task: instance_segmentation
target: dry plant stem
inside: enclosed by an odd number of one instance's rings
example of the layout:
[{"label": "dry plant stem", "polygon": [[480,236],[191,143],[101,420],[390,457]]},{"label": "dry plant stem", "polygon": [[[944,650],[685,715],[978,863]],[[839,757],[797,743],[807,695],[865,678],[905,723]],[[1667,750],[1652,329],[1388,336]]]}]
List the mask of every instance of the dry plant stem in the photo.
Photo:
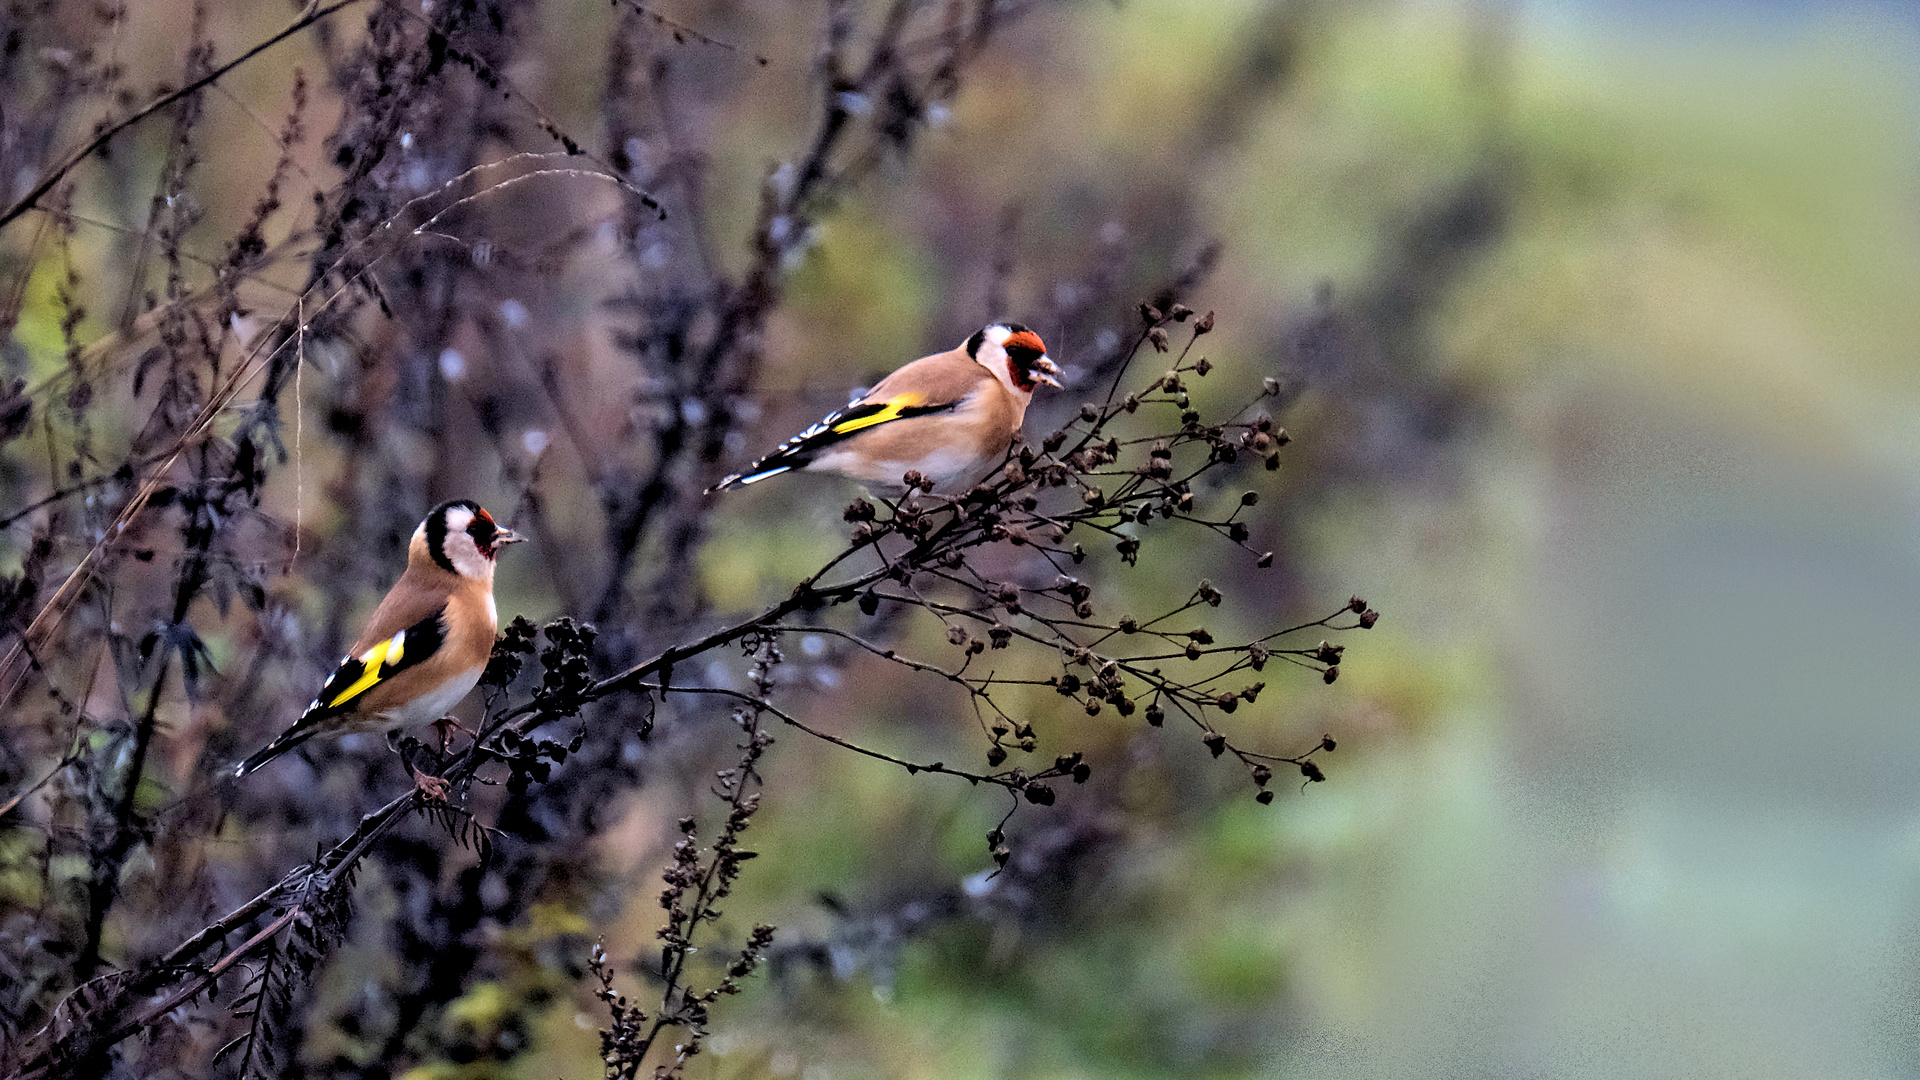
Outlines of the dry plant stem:
[{"label": "dry plant stem", "polygon": [[[674,687],[671,692],[724,696],[745,702],[778,718],[785,724],[813,737],[861,755],[902,767],[910,774],[926,773],[950,775],[976,785],[983,783],[1003,787],[1016,792],[1025,786],[1025,782],[1043,774],[1027,774],[1015,769],[995,774],[980,774],[950,767],[943,762],[921,764],[863,746],[808,725],[761,699],[733,689],[709,687]],[[655,684],[642,684],[645,688],[661,692],[664,697],[667,690]]]}]

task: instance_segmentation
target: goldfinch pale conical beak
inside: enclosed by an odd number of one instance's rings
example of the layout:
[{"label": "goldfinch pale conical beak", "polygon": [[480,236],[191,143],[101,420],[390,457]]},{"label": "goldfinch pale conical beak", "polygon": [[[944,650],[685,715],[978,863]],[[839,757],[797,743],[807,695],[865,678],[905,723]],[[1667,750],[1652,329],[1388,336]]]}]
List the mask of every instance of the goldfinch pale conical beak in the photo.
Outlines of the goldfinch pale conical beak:
[{"label": "goldfinch pale conical beak", "polygon": [[492,546],[496,549],[514,543],[525,542],[528,538],[520,535],[508,529],[500,528],[496,532],[493,538]]},{"label": "goldfinch pale conical beak", "polygon": [[1061,388],[1061,384],[1055,376],[1059,374],[1060,368],[1047,356],[1043,354],[1035,362],[1035,369],[1033,376],[1036,382],[1041,382],[1056,388]]}]

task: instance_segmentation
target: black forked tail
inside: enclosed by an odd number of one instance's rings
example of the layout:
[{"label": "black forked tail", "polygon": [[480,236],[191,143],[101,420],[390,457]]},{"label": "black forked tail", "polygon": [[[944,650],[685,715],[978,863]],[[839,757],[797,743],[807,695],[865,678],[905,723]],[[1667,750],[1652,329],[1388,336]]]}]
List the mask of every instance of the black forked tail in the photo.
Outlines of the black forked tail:
[{"label": "black forked tail", "polygon": [[729,476],[702,492],[709,495],[717,492],[737,489],[770,477],[790,471],[797,466],[791,463],[781,463],[769,469],[763,460],[754,470]]},{"label": "black forked tail", "polygon": [[235,768],[233,775],[237,778],[244,777],[257,770],[270,761],[304,742],[316,732],[312,726],[302,727],[296,726],[275,739],[262,749],[246,759]]}]

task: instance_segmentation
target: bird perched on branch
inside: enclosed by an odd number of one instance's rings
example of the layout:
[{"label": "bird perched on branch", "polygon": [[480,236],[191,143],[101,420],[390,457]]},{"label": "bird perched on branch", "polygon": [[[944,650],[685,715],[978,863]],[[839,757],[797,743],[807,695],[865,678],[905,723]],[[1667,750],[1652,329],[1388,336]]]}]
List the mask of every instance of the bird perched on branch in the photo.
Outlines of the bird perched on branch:
[{"label": "bird perched on branch", "polygon": [[[487,511],[471,500],[453,500],[436,507],[418,527],[410,540],[407,568],[380,603],[357,640],[296,723],[236,768],[235,776],[244,776],[316,735],[391,731],[432,721],[437,722],[476,685],[489,660],[497,632],[497,612],[493,594],[495,558],[504,546],[524,539],[497,524]],[[418,774],[415,781],[429,794],[444,797],[445,781]]]},{"label": "bird perched on branch", "polygon": [[894,496],[904,491],[903,475],[914,470],[933,483],[933,489],[954,495],[989,475],[1018,435],[1032,394],[1040,382],[1059,388],[1058,371],[1037,334],[1016,322],[986,326],[957,348],[918,359],[896,370],[858,400],[814,424],[744,470],[719,482],[707,492],[736,489],[788,471],[809,470],[840,473]]}]

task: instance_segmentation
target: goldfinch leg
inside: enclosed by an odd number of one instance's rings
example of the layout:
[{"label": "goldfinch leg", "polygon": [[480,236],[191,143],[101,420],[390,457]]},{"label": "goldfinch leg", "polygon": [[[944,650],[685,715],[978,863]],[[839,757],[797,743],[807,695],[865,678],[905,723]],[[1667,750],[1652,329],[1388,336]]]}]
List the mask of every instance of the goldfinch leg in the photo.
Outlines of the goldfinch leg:
[{"label": "goldfinch leg", "polygon": [[447,780],[416,770],[412,775],[416,787],[426,798],[429,802],[447,803],[450,784]]},{"label": "goldfinch leg", "polygon": [[412,780],[416,788],[424,794],[430,802],[447,802],[450,785],[448,781],[415,768],[407,753],[403,742],[397,739],[395,733],[389,732],[387,737],[390,746],[398,754],[404,768]]},{"label": "goldfinch leg", "polygon": [[439,743],[439,753],[445,755],[452,737],[452,732],[456,731],[467,735],[470,739],[474,737],[474,732],[464,726],[454,717],[449,715],[442,717],[431,724],[438,737]]}]

